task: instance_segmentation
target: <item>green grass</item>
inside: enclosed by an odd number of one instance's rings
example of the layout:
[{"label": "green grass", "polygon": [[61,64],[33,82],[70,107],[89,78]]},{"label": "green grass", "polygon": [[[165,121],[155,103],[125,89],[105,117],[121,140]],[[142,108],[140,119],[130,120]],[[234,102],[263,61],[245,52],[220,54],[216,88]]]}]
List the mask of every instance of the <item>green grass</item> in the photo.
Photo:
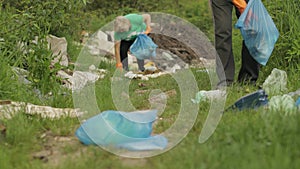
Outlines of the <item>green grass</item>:
[{"label": "green grass", "polygon": [[[198,143],[198,138],[209,110],[210,103],[199,103],[199,109],[198,116],[195,124],[187,136],[175,147],[169,151],[158,156],[144,159],[127,159],[119,157],[103,150],[96,146],[83,146],[74,136],[75,130],[79,127],[80,123],[78,119],[66,118],[58,120],[51,120],[43,119],[37,116],[32,116],[24,115],[22,112],[10,120],[3,120],[2,122],[7,128],[6,137],[2,138],[0,145],[0,169],[19,168],[62,168],[66,169],[87,168],[102,168],[123,169],[139,168],[150,169],[154,168],[159,169],[187,168],[191,169],[212,168],[247,168],[251,169],[256,168],[297,168],[300,164],[299,160],[300,152],[298,148],[300,143],[300,134],[299,130],[300,118],[299,114],[287,117],[282,117],[279,112],[275,112],[270,116],[264,116],[263,112],[272,113],[262,108],[257,110],[247,110],[239,112],[228,112],[224,114],[220,122],[213,135],[203,144]],[[130,98],[134,106],[139,109],[147,109],[150,105],[148,101],[149,92],[155,89],[159,89],[165,92],[175,88],[176,96],[168,99],[166,109],[162,115],[163,119],[155,126],[154,131],[159,134],[170,126],[176,118],[180,104],[180,92],[174,79],[170,76],[166,75],[159,78],[146,81],[136,80],[132,80],[130,84]],[[97,102],[101,106],[101,110],[114,109],[110,91],[110,79],[111,73],[108,73],[106,77],[96,83]],[[244,89],[249,88],[250,92],[255,91],[256,88],[249,86],[243,86],[234,85],[229,90],[226,106],[230,105],[238,98],[248,93]],[[38,159],[34,159],[32,154],[44,150],[45,146],[49,146],[56,150],[53,152],[59,152],[49,157],[49,161],[45,163]],[[199,89],[209,90],[208,86],[209,84],[208,76],[203,72],[199,72],[193,70]],[[50,143],[40,135],[51,131],[51,137],[69,137],[74,140],[71,142],[63,142],[55,141]],[[61,106],[64,99],[59,97],[52,101]],[[139,95],[135,94],[136,89],[150,91]],[[112,72],[113,68],[109,65],[99,65],[107,68]],[[71,96],[65,95],[65,100],[69,102]],[[144,83],[143,87],[139,87],[139,83]]]}]

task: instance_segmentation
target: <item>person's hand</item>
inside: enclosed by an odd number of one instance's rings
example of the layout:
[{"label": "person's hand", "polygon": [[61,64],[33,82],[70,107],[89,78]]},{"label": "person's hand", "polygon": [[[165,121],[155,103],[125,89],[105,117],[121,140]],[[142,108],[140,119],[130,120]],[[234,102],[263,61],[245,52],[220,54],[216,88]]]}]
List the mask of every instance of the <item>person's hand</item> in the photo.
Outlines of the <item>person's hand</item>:
[{"label": "person's hand", "polygon": [[116,66],[117,69],[122,71],[122,63],[117,63]]},{"label": "person's hand", "polygon": [[144,34],[148,35],[151,31],[152,30],[151,27],[147,27],[144,33]]}]

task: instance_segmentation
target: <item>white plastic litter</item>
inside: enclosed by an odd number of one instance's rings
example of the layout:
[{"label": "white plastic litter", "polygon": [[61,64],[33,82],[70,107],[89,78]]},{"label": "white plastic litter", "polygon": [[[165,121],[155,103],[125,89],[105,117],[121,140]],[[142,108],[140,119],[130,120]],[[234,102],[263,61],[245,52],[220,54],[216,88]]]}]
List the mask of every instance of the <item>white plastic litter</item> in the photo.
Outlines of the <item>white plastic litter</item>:
[{"label": "white plastic litter", "polygon": [[78,117],[84,114],[84,112],[82,112],[78,109],[66,108],[56,108],[48,106],[43,106],[31,104],[32,103],[18,102],[8,101],[8,103],[0,105],[0,118],[10,119],[11,118],[15,115],[20,112],[24,112],[26,114],[35,115],[39,115],[43,118],[53,119],[57,119],[65,117],[69,117],[74,118]]},{"label": "white plastic litter", "polygon": [[297,110],[294,99],[289,95],[285,94],[281,96],[281,95],[271,97],[270,101],[269,102],[269,108],[271,112],[278,112],[282,114],[287,116],[288,115],[292,115],[296,114]]},{"label": "white plastic litter", "polygon": [[225,97],[226,93],[226,91],[222,90],[212,90],[208,91],[202,90],[197,93],[196,92],[196,96],[195,99],[191,99],[192,102],[197,104],[201,102],[202,101],[206,101],[220,98]]},{"label": "white plastic litter", "polygon": [[263,88],[269,96],[274,96],[284,94],[287,90],[287,86],[286,88],[287,82],[287,75],[285,71],[280,70],[276,68],[274,68],[271,73],[267,78],[263,84]]}]

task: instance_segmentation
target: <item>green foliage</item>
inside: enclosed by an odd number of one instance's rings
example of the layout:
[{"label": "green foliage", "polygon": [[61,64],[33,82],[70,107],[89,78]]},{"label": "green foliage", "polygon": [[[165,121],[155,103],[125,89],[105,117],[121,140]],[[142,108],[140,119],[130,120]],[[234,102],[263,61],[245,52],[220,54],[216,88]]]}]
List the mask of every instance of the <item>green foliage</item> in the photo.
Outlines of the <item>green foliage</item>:
[{"label": "green foliage", "polygon": [[270,67],[276,67],[284,69],[287,67],[294,66],[300,63],[300,39],[300,22],[299,18],[300,12],[300,5],[298,0],[279,0],[267,1],[265,0],[264,3],[269,13],[272,17],[280,33],[280,37],[273,52],[273,54],[270,60]]},{"label": "green foliage", "polygon": [[0,32],[1,41],[0,45],[1,57],[6,58],[7,63],[11,66],[23,68],[29,71],[28,79],[32,82],[33,87],[37,88],[43,93],[47,93],[53,89],[57,83],[56,72],[60,69],[59,65],[52,66],[51,62],[53,58],[52,52],[48,48],[48,44],[46,38],[49,34],[53,34],[57,36],[68,34],[75,38],[82,26],[76,22],[80,19],[79,15],[83,5],[81,1],[67,1],[63,0],[57,1],[41,1],[37,0],[17,1],[8,1],[4,0],[2,4],[1,13],[1,19],[0,24],[2,28]]}]

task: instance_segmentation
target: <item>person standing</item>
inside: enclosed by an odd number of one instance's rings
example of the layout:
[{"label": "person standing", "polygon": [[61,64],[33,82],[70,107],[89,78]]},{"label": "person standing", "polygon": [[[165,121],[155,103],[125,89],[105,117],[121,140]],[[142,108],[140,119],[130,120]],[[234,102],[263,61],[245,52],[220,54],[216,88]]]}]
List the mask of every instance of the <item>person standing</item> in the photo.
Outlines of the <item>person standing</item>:
[{"label": "person standing", "polygon": [[[129,69],[128,64],[128,52],[131,45],[132,45],[139,34],[143,33],[147,34],[151,32],[151,28],[150,26],[151,20],[151,16],[148,14],[128,14],[128,15],[116,17],[115,21],[114,22],[114,31],[115,47],[116,67],[119,69],[123,69],[126,71],[130,70]],[[144,65],[144,60],[138,59],[137,60],[139,71],[143,71],[145,70]]]},{"label": "person standing", "polygon": [[[210,0],[212,10],[213,14],[214,23],[215,41],[215,45],[218,56],[216,60],[217,68],[216,67],[219,80],[218,86],[226,86],[231,85],[234,81],[235,69],[235,65],[232,46],[232,14],[233,8],[235,8],[236,16],[239,17],[246,7],[249,0]],[[238,76],[238,82],[243,83],[248,83],[255,84],[258,78],[259,74],[260,65],[250,54],[243,40],[242,44],[241,59],[241,67]]]}]

